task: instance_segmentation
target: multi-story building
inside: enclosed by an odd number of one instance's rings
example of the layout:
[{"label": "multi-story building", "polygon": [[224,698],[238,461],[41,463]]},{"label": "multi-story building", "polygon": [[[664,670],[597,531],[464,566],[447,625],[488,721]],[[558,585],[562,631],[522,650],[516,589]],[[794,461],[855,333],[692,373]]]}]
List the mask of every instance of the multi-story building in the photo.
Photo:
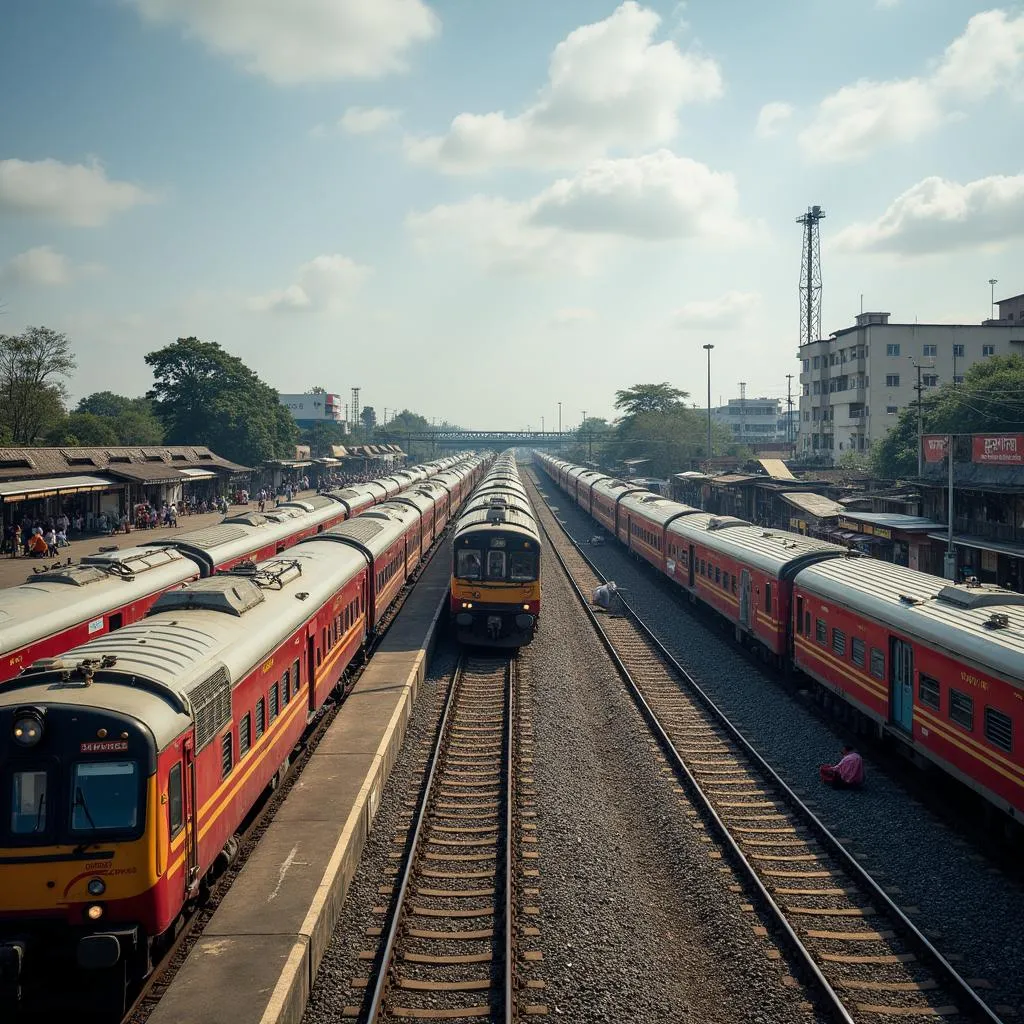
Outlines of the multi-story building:
[{"label": "multi-story building", "polygon": [[803,455],[836,462],[844,451],[864,451],[887,434],[897,420],[899,412],[916,400],[919,366],[922,387],[927,389],[951,382],[960,382],[968,368],[987,357],[1012,353],[1024,354],[1024,323],[1017,319],[974,325],[919,324],[890,324],[888,312],[868,312],[857,315],[855,325],[832,333],[831,337],[801,346],[799,452]]},{"label": "multi-story building", "polygon": [[787,428],[787,417],[781,400],[767,397],[729,399],[727,404],[712,408],[712,420],[730,428],[738,442],[753,445],[775,442],[784,442],[788,439]]}]

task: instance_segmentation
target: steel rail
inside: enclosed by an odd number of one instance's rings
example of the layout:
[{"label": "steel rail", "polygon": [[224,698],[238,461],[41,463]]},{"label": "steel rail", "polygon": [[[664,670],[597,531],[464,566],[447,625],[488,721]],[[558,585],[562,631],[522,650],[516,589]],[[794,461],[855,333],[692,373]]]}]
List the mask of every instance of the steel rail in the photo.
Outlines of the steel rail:
[{"label": "steel rail", "polygon": [[517,708],[518,672],[518,655],[513,653],[508,662],[508,690],[506,706],[507,726],[506,770],[507,774],[505,850],[504,938],[505,944],[504,1014],[505,1024],[511,1024],[514,1018],[515,1003],[514,998],[514,949],[515,927],[513,917],[513,903],[514,881],[512,857],[513,849],[513,826],[515,802],[515,777],[513,772],[516,742],[516,723],[513,715]]},{"label": "steel rail", "polygon": [[[866,890],[928,960],[942,980],[976,1018],[989,1024],[1004,1024],[1001,1020],[931,942],[733,724],[726,715],[649,628],[620,593],[619,599],[629,618],[662,658],[747,756],[779,790],[790,807],[809,826],[823,845]],[[542,521],[541,527],[557,559],[602,642],[661,743],[698,796],[704,810],[712,820],[750,882],[762,897],[785,936],[840,1020],[852,1024],[853,1018],[798,936],[698,784],[605,632],[546,527]],[[607,582],[606,577],[563,526],[562,534],[577,554],[601,583]],[[547,511],[558,520],[535,480],[531,480]]]}]

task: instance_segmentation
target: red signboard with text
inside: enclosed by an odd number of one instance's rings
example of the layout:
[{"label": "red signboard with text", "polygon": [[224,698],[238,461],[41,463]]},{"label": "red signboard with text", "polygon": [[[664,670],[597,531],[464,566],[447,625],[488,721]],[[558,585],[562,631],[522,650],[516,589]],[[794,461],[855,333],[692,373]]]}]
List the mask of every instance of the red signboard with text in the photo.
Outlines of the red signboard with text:
[{"label": "red signboard with text", "polygon": [[1024,434],[1002,434],[1000,435],[975,435],[972,439],[973,444],[972,453],[972,461],[976,463],[1010,465],[1024,465]]},{"label": "red signboard with text", "polygon": [[941,462],[945,458],[948,440],[947,435],[924,435],[922,441],[925,461],[929,463]]}]

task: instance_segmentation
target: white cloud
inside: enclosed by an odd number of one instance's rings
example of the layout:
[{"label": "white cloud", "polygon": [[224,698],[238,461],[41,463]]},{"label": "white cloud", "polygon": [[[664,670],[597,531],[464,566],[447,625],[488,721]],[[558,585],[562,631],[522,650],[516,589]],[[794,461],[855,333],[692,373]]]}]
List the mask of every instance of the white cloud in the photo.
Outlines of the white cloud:
[{"label": "white cloud", "polygon": [[568,307],[556,310],[552,315],[549,322],[551,326],[559,328],[575,328],[587,323],[594,322],[597,318],[596,312],[588,308],[572,308]]},{"label": "white cloud", "polygon": [[400,112],[393,109],[377,107],[373,108],[349,107],[344,113],[339,122],[339,127],[350,134],[370,134],[381,130],[396,122]]},{"label": "white cloud", "polygon": [[693,52],[683,53],[674,41],[653,42],[661,20],[658,14],[632,0],[626,0],[606,20],[577,28],[556,46],[549,63],[548,80],[535,103],[512,118],[502,112],[458,114],[445,135],[406,140],[408,158],[454,173],[479,171],[498,166],[574,167],[618,148],[634,150],[671,141],[679,131],[678,111],[684,104],[713,99],[722,94],[722,77],[716,61]]},{"label": "white cloud", "polygon": [[642,157],[595,161],[574,177],[561,179],[534,197],[519,202],[479,195],[461,202],[410,215],[406,223],[420,244],[433,248],[442,243],[471,251],[489,271],[540,272],[554,268],[589,273],[616,240],[663,241],[703,237],[725,243],[750,236],[750,227],[739,217],[737,189],[731,175],[714,172],[698,162],[662,150]]},{"label": "white cloud", "polygon": [[59,286],[69,283],[75,275],[85,269],[73,267],[66,255],[55,250],[50,246],[44,245],[32,248],[15,256],[0,269],[0,279],[28,286]]},{"label": "white cloud", "polygon": [[683,304],[672,316],[672,322],[675,327],[682,329],[725,329],[740,326],[751,318],[760,305],[761,297],[758,293],[730,291],[716,298],[708,300],[696,300]]},{"label": "white cloud", "polygon": [[1024,175],[1012,176],[991,176],[963,184],[936,177],[926,178],[899,196],[878,219],[870,222],[853,224],[841,231],[831,242],[834,249],[853,252],[887,252],[907,256],[931,254],[1000,243],[1024,236]]},{"label": "white cloud", "polygon": [[344,255],[319,255],[298,269],[295,282],[283,288],[249,298],[245,304],[254,312],[334,312],[344,307],[361,287],[371,272],[371,268],[359,264]]},{"label": "white cloud", "polygon": [[423,0],[211,0],[128,0],[149,22],[182,24],[187,34],[198,38],[210,49],[239,59],[246,70],[282,85],[354,77],[373,78],[406,69],[405,54],[415,44],[432,38],[440,29],[440,20]]},{"label": "white cloud", "polygon": [[760,110],[756,126],[756,135],[761,138],[769,138],[778,134],[781,126],[790,119],[794,111],[794,107],[788,103],[776,101],[765,104]]},{"label": "white cloud", "polygon": [[957,114],[957,102],[976,102],[1001,89],[1018,96],[1024,62],[1024,14],[1011,19],[1003,10],[992,10],[971,17],[963,33],[950,44],[930,75],[883,82],[861,80],[826,97],[819,105],[812,122],[800,135],[800,143],[807,156],[819,161],[834,162],[862,158],[881,145],[912,142]]},{"label": "white cloud", "polygon": [[0,210],[40,216],[71,225],[89,227],[101,225],[111,216],[140,204],[157,201],[155,195],[132,183],[109,180],[102,166],[97,162],[69,165],[50,158],[33,162],[16,159],[0,160]]}]

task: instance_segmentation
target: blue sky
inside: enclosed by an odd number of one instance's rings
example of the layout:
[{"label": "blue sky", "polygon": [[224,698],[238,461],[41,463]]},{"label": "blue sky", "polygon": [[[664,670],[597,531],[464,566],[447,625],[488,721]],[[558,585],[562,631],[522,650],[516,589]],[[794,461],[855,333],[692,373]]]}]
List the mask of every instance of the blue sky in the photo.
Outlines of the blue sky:
[{"label": "blue sky", "polygon": [[476,427],[554,426],[560,400],[566,425],[587,411],[610,416],[615,388],[666,379],[702,399],[705,387],[704,342],[714,343],[712,396],[785,395],[785,373],[797,373],[799,232],[795,219],[810,204],[823,205],[824,331],[848,326],[860,305],[892,312],[894,320],[977,322],[986,316],[990,277],[1004,296],[1024,291],[1024,135],[1024,10],[956,0],[693,0],[689,3],[505,0],[36,0],[8,10],[0,40],[0,85],[8,98],[0,150],[0,330],[43,324],[67,331],[80,361],[73,396],[104,388],[139,394],[151,383],[143,355],[183,334],[219,341],[282,391],[359,387],[378,412],[404,406]]}]

